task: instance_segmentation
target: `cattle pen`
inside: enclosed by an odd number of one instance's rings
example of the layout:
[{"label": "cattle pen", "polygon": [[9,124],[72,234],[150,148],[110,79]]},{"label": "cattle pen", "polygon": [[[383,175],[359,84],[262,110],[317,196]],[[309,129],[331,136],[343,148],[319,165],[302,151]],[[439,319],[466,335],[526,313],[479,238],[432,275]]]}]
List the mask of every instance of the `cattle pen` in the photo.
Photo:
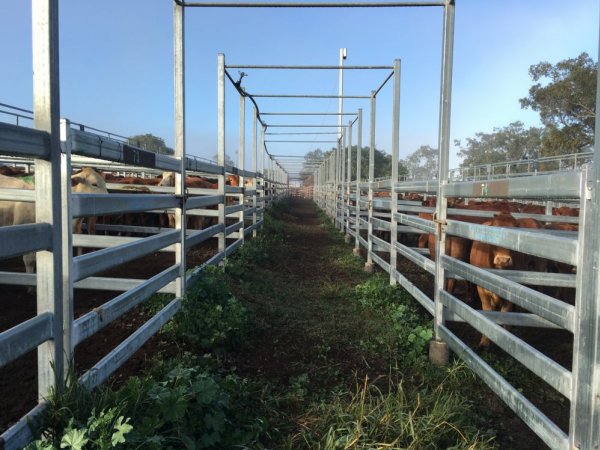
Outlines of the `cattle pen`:
[{"label": "cattle pen", "polygon": [[[312,197],[354,245],[355,254],[367,253],[366,270],[373,270],[375,264],[390,275],[390,283],[402,285],[434,319],[434,337],[430,349],[430,360],[441,365],[448,361],[448,347],[467,363],[471,368],[552,449],[597,449],[600,441],[600,356],[598,352],[600,316],[599,255],[600,233],[597,225],[600,218],[600,196],[597,190],[600,179],[600,166],[596,164],[572,165],[573,170],[551,170],[539,172],[538,167],[510,174],[510,163],[497,164],[505,169],[498,175],[490,166],[468,173],[451,174],[448,167],[454,22],[454,1],[444,5],[443,56],[440,95],[438,174],[430,180],[399,180],[397,164],[392,164],[391,178],[374,180],[374,159],[377,91],[371,92],[369,175],[363,179],[361,172],[361,151],[352,156],[352,124],[344,128],[335,151],[313,170]],[[448,322],[462,322],[488,337],[499,347],[571,402],[568,434],[527,399],[527,395],[511,385],[448,327]],[[518,270],[481,269],[448,255],[446,242],[451,236],[482,242],[558,262],[575,268],[576,273],[553,273]],[[449,199],[465,201],[497,199],[534,201],[545,204],[545,214],[515,214],[515,217],[530,217],[541,221],[579,224],[579,231],[524,230],[488,226],[468,221],[465,216],[490,218],[501,211],[479,211],[449,208]],[[502,326],[519,327],[558,328],[573,333],[572,366],[570,371]],[[474,309],[447,290],[447,279],[462,279],[493,292],[521,307],[525,312],[499,312]],[[397,268],[401,256],[434,276],[433,299],[424,293]],[[399,137],[400,65],[398,60],[393,68],[394,92],[392,162],[399,161]],[[434,235],[435,246],[432,260],[427,249],[407,245],[398,239],[399,235],[416,234]],[[573,305],[530,287],[573,287],[576,293]],[[553,216],[553,202],[578,205],[579,217]],[[437,197],[435,208],[403,197],[410,192]],[[596,134],[593,161],[600,160],[600,140]],[[360,121],[356,133],[360,150],[362,129]],[[417,217],[417,213],[432,214],[432,220]],[[382,239],[378,232],[387,232],[388,239]],[[580,155],[582,163],[592,155]]]},{"label": "cattle pen", "polygon": [[[366,271],[378,266],[389,274],[390,284],[401,284],[434,319],[435,335],[429,352],[433,363],[444,364],[451,348],[552,449],[598,449],[600,438],[600,231],[600,164],[600,140],[597,136],[593,152],[571,156],[573,170],[561,165],[545,172],[531,167],[511,173],[510,164],[477,168],[471,173],[449,171],[449,159],[455,1],[225,3],[174,1],[175,156],[154,154],[111,134],[60,119],[58,44],[58,0],[33,0],[33,127],[0,123],[0,156],[35,170],[35,189],[28,191],[0,188],[0,201],[35,202],[36,223],[0,227],[0,259],[36,253],[37,273],[0,272],[0,283],[36,287],[37,316],[0,333],[0,366],[38,348],[38,405],[1,436],[3,448],[20,448],[32,439],[27,421],[46,407],[44,400],[51,388],[61,383],[72,364],[74,347],[157,292],[172,294],[173,300],[81,377],[82,382],[91,388],[102,383],[177,312],[186,288],[207,266],[220,263],[260,229],[265,208],[276,198],[287,195],[310,195],[354,245],[355,255],[366,254]],[[268,66],[226,64],[223,54],[217,55],[218,160],[214,163],[187,156],[185,139],[184,12],[187,8],[242,8],[435,7],[444,9],[440,97],[438,174],[430,180],[399,180],[398,165],[393,163],[390,178],[375,180],[374,175],[377,97],[390,80],[392,85],[392,161],[399,161],[401,60],[381,66]],[[321,115],[325,113],[274,112],[260,111],[256,98],[323,98],[322,94],[250,94],[234,81],[227,69],[263,70],[381,70],[388,74],[380,85],[365,95],[335,95],[334,99],[354,98],[366,100],[370,109],[369,174],[361,174],[361,150],[353,154],[353,139],[360,150],[363,143],[363,110],[333,114],[340,119],[334,153],[324,159],[304,161],[301,169],[311,173],[312,186],[290,189],[291,174],[301,170],[290,158],[269,152],[269,135],[265,115]],[[485,335],[569,401],[569,430],[565,432],[527,399],[527,394],[512,386],[449,328],[448,322],[462,322]],[[492,244],[575,268],[573,272],[555,273],[479,268],[446,254],[446,243],[451,236]],[[543,221],[577,224],[579,231],[508,229],[468,222],[464,217],[492,218],[496,211],[465,210],[448,206],[457,198],[474,201],[494,199],[534,201],[545,205],[545,214],[514,214]],[[174,186],[150,186],[146,192],[107,194],[71,194],[72,168],[90,165],[107,171],[157,175],[167,171],[176,173]],[[173,215],[175,227],[103,224],[98,230],[144,234],[148,237],[109,236],[73,234],[72,219],[142,212],[155,216],[167,212]],[[503,326],[566,330],[573,335],[572,363],[570,371]],[[495,292],[527,312],[487,312],[470,307],[447,289],[447,279],[466,280]],[[96,276],[100,272],[157,251],[175,253],[175,264],[146,280]],[[239,97],[239,167],[225,165],[225,96],[227,79]],[[74,289],[108,289],[123,293],[75,320],[73,312]],[[397,268],[402,257],[434,276],[432,299],[422,291]],[[217,253],[198,267],[188,267],[186,255],[191,247],[212,239],[217,240]],[[253,102],[252,168],[245,168],[246,98]],[[427,250],[408,243],[400,236],[430,234],[435,240],[433,259]],[[531,286],[575,289],[574,305]],[[216,189],[188,188],[185,180],[191,175],[216,179]],[[557,203],[579,207],[579,217],[556,216],[551,211]],[[203,229],[189,229],[187,219],[196,216],[210,218],[217,223]],[[425,206],[404,196],[410,193],[436,197],[436,206]],[[75,246],[95,249],[80,256],[72,256]],[[226,184],[228,174],[238,177],[238,186]],[[30,113],[22,110],[14,116],[26,120]],[[434,214],[432,220],[418,217],[418,213]],[[108,189],[120,190],[124,187],[110,183]],[[341,124],[344,115],[353,117],[347,124]]]}]

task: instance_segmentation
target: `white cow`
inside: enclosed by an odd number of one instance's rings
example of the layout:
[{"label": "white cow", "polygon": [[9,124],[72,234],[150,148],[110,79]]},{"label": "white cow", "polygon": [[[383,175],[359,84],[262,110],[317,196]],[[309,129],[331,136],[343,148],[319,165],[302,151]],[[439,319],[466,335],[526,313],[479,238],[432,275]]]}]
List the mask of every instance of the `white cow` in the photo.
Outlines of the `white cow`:
[{"label": "white cow", "polygon": [[[35,204],[31,202],[0,201],[0,226],[5,226],[35,223]],[[104,179],[92,168],[85,167],[79,173],[72,175],[71,180],[73,193],[90,193],[97,194],[108,193]],[[5,188],[26,189],[31,190],[35,188],[32,184],[28,184],[19,179],[0,175],[0,187]],[[31,253],[23,256],[27,273],[35,273],[35,253]],[[81,234],[84,218],[78,218],[73,220],[73,232]],[[89,234],[95,234],[95,229],[96,217],[89,217],[87,220]]]}]

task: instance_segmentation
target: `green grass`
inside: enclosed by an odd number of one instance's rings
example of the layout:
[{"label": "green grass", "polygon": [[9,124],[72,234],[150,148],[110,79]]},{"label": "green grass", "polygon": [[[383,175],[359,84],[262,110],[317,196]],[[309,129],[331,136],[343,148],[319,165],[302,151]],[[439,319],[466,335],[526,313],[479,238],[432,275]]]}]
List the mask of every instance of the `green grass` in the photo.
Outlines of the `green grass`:
[{"label": "green grass", "polygon": [[[36,430],[47,438],[46,444],[58,449],[65,435],[88,439],[81,448],[111,448],[113,435],[118,432],[118,448],[279,449],[479,449],[494,448],[491,431],[469,394],[482,385],[465,366],[456,362],[445,368],[433,367],[427,362],[427,347],[432,334],[431,319],[420,312],[411,297],[401,288],[389,285],[387,277],[365,274],[362,261],[354,256],[342,236],[321,212],[316,228],[304,226],[286,202],[275,203],[265,217],[264,232],[247,243],[221,267],[208,269],[186,295],[180,311],[158,336],[182,350],[176,358],[155,358],[144,375],[133,378],[119,388],[101,387],[90,393],[71,379],[64,394],[51,397],[51,407]],[[161,308],[166,298],[158,295],[148,303],[148,314]],[[104,423],[104,428],[89,429],[95,422]]]}]

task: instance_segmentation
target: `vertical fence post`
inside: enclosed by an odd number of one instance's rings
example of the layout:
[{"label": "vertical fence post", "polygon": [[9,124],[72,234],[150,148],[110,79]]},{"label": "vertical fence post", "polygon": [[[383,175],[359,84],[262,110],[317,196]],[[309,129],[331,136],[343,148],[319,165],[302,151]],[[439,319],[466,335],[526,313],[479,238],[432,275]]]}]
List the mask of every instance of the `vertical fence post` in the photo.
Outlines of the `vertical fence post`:
[{"label": "vertical fence post", "polygon": [[[331,176],[330,187],[329,191],[330,201],[330,216],[336,226],[337,222],[337,218],[336,214],[337,208],[337,153],[337,146],[331,157]],[[340,141],[338,139],[338,147]]]},{"label": "vertical fence post", "polygon": [[[578,257],[575,308],[576,306],[573,355],[573,385],[570,415],[570,448],[585,449],[598,448],[600,436],[600,371],[599,338],[600,290],[600,245],[597,222],[600,218],[600,194],[598,187],[600,180],[600,171],[596,162],[594,169],[586,167],[583,172],[580,207],[579,253]],[[600,139],[596,138],[596,156],[600,156]],[[596,120],[597,127],[600,121]]]},{"label": "vertical fence post", "polygon": [[343,232],[346,225],[345,202],[345,184],[347,180],[346,173],[346,161],[345,157],[346,153],[347,133],[347,129],[342,130],[342,141],[340,147],[340,156],[339,160],[340,168],[340,176],[338,192],[339,198],[339,215],[340,231]]},{"label": "vertical fence post", "polygon": [[313,198],[317,204],[318,206],[322,208],[320,197],[321,193],[321,186],[322,182],[321,178],[322,174],[323,163],[318,167],[316,171],[316,180],[315,188],[313,191]]},{"label": "vertical fence post", "polygon": [[218,206],[218,223],[224,228],[218,235],[218,252],[221,253],[225,251],[226,245],[226,238],[224,229],[225,225],[225,206],[226,202],[225,191],[225,105],[225,55],[220,53],[218,56],[218,165],[222,167],[222,171],[218,176],[218,185],[219,195],[223,196],[223,200]]},{"label": "vertical fence post", "polygon": [[335,203],[334,220],[334,224],[339,228],[339,192],[340,170],[340,166],[339,162],[340,156],[340,148],[342,141],[341,136],[338,141],[335,153],[335,170],[334,193]]},{"label": "vertical fence post", "polygon": [[396,284],[397,258],[396,242],[397,240],[397,222],[396,215],[398,211],[398,194],[396,191],[396,185],[398,181],[399,143],[400,105],[400,60],[396,59],[394,62],[393,91],[393,112],[392,135],[392,164],[390,194],[390,210],[391,214],[390,225],[390,284]]},{"label": "vertical fence post", "polygon": [[435,218],[437,225],[437,233],[435,249],[436,257],[434,284],[434,329],[435,335],[430,344],[429,358],[434,364],[443,365],[447,364],[449,356],[447,344],[441,341],[439,337],[439,327],[444,324],[445,314],[440,293],[445,287],[445,272],[441,264],[442,257],[445,253],[446,235],[445,227],[447,214],[447,200],[444,194],[444,190],[448,182],[449,152],[452,75],[453,55],[454,27],[454,13],[455,9],[454,0],[447,0],[444,10],[443,43],[439,127],[438,188]]},{"label": "vertical fence post", "polygon": [[[600,133],[596,133],[594,148],[594,165],[584,169],[581,190],[580,213],[580,224],[578,248],[577,282],[575,308],[576,306],[572,373],[573,377],[573,391],[571,399],[569,448],[589,449],[598,447],[600,440],[600,305],[600,238],[598,234],[598,225],[600,218]],[[600,74],[597,74],[597,84],[596,103],[600,102]],[[600,130],[600,117],[596,115],[595,124],[596,130]]]},{"label": "vertical fence post", "polygon": [[180,160],[180,173],[175,172],[175,195],[181,200],[175,211],[175,228],[180,229],[180,242],[175,244],[175,263],[179,264],[180,270],[179,276],[176,281],[176,295],[181,298],[185,292],[186,266],[186,198],[185,193],[186,165],[185,142],[185,95],[184,16],[184,7],[174,1],[174,46],[175,118],[175,157]]},{"label": "vertical fence post", "polygon": [[253,192],[252,205],[253,209],[252,220],[253,229],[252,236],[255,237],[257,236],[256,224],[257,222],[257,209],[258,205],[257,200],[257,192],[258,188],[257,181],[258,176],[257,157],[257,149],[258,145],[257,138],[257,120],[258,112],[256,106],[254,106],[253,121],[253,146],[252,169],[254,176],[252,186]]},{"label": "vertical fence post", "polygon": [[355,247],[353,252],[356,256],[360,256],[360,241],[359,241],[361,225],[361,218],[360,213],[361,209],[360,205],[361,197],[361,187],[360,187],[362,172],[361,174],[362,154],[362,108],[358,108],[357,129],[357,152],[356,173],[355,218]]},{"label": "vertical fence post", "polygon": [[62,268],[63,278],[62,282],[63,296],[63,338],[64,346],[63,351],[66,369],[71,362],[74,347],[72,340],[72,333],[74,318],[74,290],[72,273],[73,273],[72,219],[71,204],[71,176],[72,172],[71,159],[71,147],[72,145],[70,123],[68,119],[61,119],[60,124],[61,158],[60,162],[61,184],[61,203],[62,241]]},{"label": "vertical fence post", "polygon": [[347,176],[346,180],[347,184],[346,189],[346,197],[347,195],[346,204],[345,218],[346,224],[346,238],[347,243],[351,243],[351,227],[350,216],[351,218],[350,209],[351,202],[350,195],[351,197],[352,163],[352,121],[349,121],[347,131]]},{"label": "vertical fence post", "polygon": [[[242,191],[238,196],[239,202],[242,206],[245,204],[245,178],[244,174],[245,166],[245,97],[240,94],[239,115],[239,157],[238,168],[242,171],[239,175],[239,187],[241,187]],[[245,240],[245,217],[244,206],[238,216],[239,220],[242,224],[240,231],[242,242]]]},{"label": "vertical fence post", "polygon": [[63,222],[61,214],[61,185],[61,171],[59,81],[59,53],[58,0],[32,0],[33,97],[34,128],[50,133],[50,154],[48,160],[35,159],[36,184],[35,189],[35,214],[37,223],[47,223],[51,225],[52,246],[50,250],[37,252],[37,314],[49,312],[53,314],[53,340],[46,341],[38,347],[38,397],[40,401],[49,394],[50,388],[55,387],[61,392],[66,366],[70,357],[71,345],[63,330],[70,327],[64,306],[69,300],[63,284]]},{"label": "vertical fence post", "polygon": [[266,130],[265,125],[261,126],[260,159],[261,186],[260,194],[261,200],[261,207],[260,219],[262,223],[261,228],[264,226],[264,210],[266,206],[266,191],[265,168],[265,134]]},{"label": "vertical fence post", "polygon": [[275,191],[274,174],[274,167],[273,160],[271,155],[269,155],[268,164],[268,168],[269,190],[269,196],[268,194],[269,201],[269,205],[272,203]]},{"label": "vertical fence post", "polygon": [[369,182],[368,193],[368,230],[367,237],[368,241],[367,252],[367,261],[365,264],[365,271],[371,274],[374,270],[374,264],[372,259],[373,247],[373,242],[372,238],[373,234],[373,226],[372,222],[373,214],[373,186],[374,178],[375,156],[375,139],[376,117],[376,91],[371,91],[370,120],[370,135],[369,158],[369,171],[368,178]]}]

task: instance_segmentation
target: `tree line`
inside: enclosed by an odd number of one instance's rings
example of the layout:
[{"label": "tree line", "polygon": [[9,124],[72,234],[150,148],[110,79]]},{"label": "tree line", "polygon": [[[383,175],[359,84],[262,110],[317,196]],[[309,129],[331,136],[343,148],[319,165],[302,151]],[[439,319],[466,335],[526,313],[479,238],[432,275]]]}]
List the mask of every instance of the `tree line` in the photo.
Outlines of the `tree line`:
[{"label": "tree line", "polygon": [[[494,128],[492,132],[477,132],[474,136],[454,141],[463,167],[517,160],[535,160],[541,157],[579,153],[586,150],[593,144],[596,102],[597,63],[584,51],[578,57],[562,60],[555,64],[543,62],[530,66],[529,74],[533,82],[526,97],[519,99],[521,108],[534,110],[540,114],[541,127],[526,127],[522,122],[518,121]],[[437,177],[437,164],[438,150],[428,145],[423,145],[399,162],[399,172],[417,180]],[[383,150],[376,150],[375,167],[375,178],[391,174],[391,157]],[[334,150],[324,151],[318,149],[306,155],[305,163],[328,156]],[[362,152],[362,178],[368,176],[368,147],[363,147]],[[353,177],[356,170],[353,163]],[[357,148],[353,147],[353,156]]]}]

